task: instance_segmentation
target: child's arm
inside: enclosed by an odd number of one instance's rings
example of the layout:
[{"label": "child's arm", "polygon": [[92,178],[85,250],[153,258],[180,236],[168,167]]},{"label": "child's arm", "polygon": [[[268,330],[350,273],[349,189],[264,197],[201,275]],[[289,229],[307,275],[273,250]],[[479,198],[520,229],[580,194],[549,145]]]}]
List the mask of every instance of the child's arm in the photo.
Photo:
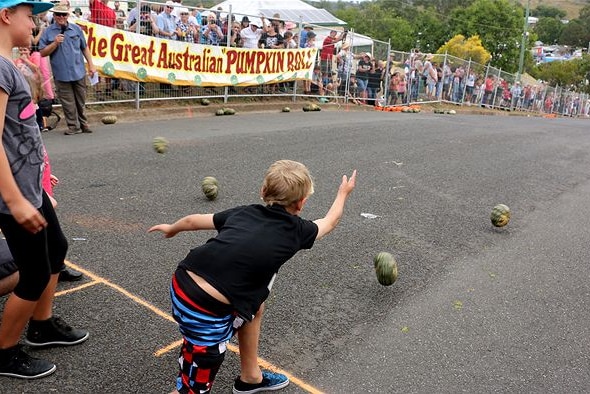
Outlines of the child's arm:
[{"label": "child's arm", "polygon": [[182,218],[173,224],[161,224],[151,227],[148,232],[158,231],[163,232],[166,238],[174,237],[176,234],[182,231],[209,230],[215,229],[213,218],[213,214],[192,214],[194,215],[189,215]]},{"label": "child's arm", "polygon": [[332,205],[324,218],[313,221],[318,227],[318,233],[316,239],[319,239],[331,232],[337,225],[343,213],[345,203],[349,195],[355,187],[356,179],[356,170],[354,170],[349,180],[345,174],[342,178],[342,182],[338,190],[337,195]]},{"label": "child's arm", "polygon": [[[6,153],[2,144],[0,144],[0,196],[8,207],[12,215],[16,221],[18,223],[31,233],[36,233],[42,230],[48,224],[40,213],[22,194],[12,174]],[[4,128],[4,122],[8,100],[8,95],[5,91],[0,89],[0,106],[3,116],[0,116],[0,141],[1,141]]]}]

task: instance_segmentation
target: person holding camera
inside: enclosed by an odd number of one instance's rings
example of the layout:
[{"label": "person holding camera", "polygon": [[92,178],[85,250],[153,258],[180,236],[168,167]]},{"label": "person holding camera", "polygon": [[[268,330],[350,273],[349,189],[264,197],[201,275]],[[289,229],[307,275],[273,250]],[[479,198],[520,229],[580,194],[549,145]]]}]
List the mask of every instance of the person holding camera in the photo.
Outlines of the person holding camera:
[{"label": "person holding camera", "polygon": [[224,38],[223,32],[220,26],[216,22],[216,17],[215,13],[210,13],[207,17],[207,22],[208,20],[207,26],[203,29],[203,34],[206,40],[206,45],[213,45],[217,46],[221,44]]}]

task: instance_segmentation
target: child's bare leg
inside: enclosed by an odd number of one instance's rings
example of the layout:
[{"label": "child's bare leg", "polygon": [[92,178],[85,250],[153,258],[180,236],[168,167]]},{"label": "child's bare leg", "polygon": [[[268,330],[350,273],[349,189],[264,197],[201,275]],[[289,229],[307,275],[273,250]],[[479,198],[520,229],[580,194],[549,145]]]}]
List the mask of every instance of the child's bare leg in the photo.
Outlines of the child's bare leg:
[{"label": "child's bare leg", "polygon": [[238,336],[240,356],[241,371],[240,374],[240,380],[246,383],[260,383],[262,380],[262,374],[258,362],[258,349],[261,326],[261,322],[264,308],[264,304],[262,304],[254,318],[251,322],[246,322],[238,331]]},{"label": "child's bare leg", "polygon": [[32,317],[33,320],[46,320],[52,317],[52,310],[54,297],[58,281],[59,274],[52,274],[49,281],[38,302],[34,310]]},{"label": "child's bare leg", "polygon": [[53,301],[58,279],[58,274],[52,275],[48,284],[38,301],[27,301],[13,294],[12,293],[6,303],[0,326],[0,349],[11,347],[17,344],[24,329],[31,318],[34,320],[46,320],[52,317],[52,313]]},{"label": "child's bare leg", "polygon": [[25,300],[12,293],[9,297],[5,305],[0,326],[0,349],[5,349],[13,346],[17,344],[24,329],[33,313],[37,302]]}]

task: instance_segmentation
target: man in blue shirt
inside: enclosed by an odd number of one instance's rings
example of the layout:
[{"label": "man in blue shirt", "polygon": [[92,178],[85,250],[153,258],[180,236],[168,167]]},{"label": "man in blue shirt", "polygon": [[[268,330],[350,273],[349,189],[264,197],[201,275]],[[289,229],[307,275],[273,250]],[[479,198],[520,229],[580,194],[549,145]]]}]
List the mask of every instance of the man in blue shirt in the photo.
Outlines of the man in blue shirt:
[{"label": "man in blue shirt", "polygon": [[[45,29],[40,39],[39,44],[40,53],[43,57],[50,56],[50,61],[55,83],[68,128],[65,134],[70,135],[82,133],[91,133],[85,112],[86,92],[86,83],[87,75],[93,76],[96,72],[83,32],[79,26],[67,21],[71,11],[66,4],[58,4],[53,9],[54,23]],[[85,65],[84,58],[88,64],[88,72]]]},{"label": "man in blue shirt", "polygon": [[302,48],[306,48],[307,42],[307,34],[314,29],[313,28],[311,25],[304,25],[304,26],[303,30],[300,31],[299,38],[299,47]]}]

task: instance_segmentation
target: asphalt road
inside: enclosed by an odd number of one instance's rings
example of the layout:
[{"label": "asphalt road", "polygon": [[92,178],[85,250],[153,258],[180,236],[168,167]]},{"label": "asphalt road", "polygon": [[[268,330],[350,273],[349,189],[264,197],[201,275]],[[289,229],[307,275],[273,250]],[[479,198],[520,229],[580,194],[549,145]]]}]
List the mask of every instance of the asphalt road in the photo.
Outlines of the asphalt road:
[{"label": "asphalt road", "polygon": [[[57,363],[58,371],[48,378],[29,382],[0,378],[0,393],[164,393],[172,390],[177,369],[177,329],[169,319],[168,279],[188,250],[212,236],[212,232],[182,234],[170,240],[145,231],[153,224],[173,221],[189,213],[212,212],[241,204],[259,202],[258,191],[266,168],[277,159],[288,158],[305,162],[313,173],[317,187],[302,216],[315,220],[328,210],[342,175],[358,169],[358,182],[339,227],[310,250],[298,253],[281,271],[267,305],[260,354],[265,361],[290,374],[295,380],[284,393],[320,393],[587,392],[590,388],[590,283],[589,279],[590,235],[587,225],[590,214],[590,128],[587,120],[492,116],[416,114],[340,111],[313,113],[253,113],[219,117],[204,115],[161,120],[153,119],[96,127],[93,135],[64,136],[54,131],[44,136],[55,174],[62,180],[55,191],[62,225],[70,241],[69,260],[88,272],[83,290],[76,284],[62,284],[59,290],[74,289],[56,299],[56,314],[91,330],[91,339],[79,347],[30,351]],[[392,287],[382,287],[376,280],[371,259],[380,251],[392,252],[399,264],[399,279]],[[237,356],[230,351],[213,391],[228,394],[240,367]],[[489,214],[495,204],[506,203],[512,210],[512,221],[502,230],[490,225]],[[215,175],[221,186],[219,199],[208,202],[199,190],[201,178]],[[171,150],[163,156],[152,151],[151,142],[154,136],[166,136]]]}]

